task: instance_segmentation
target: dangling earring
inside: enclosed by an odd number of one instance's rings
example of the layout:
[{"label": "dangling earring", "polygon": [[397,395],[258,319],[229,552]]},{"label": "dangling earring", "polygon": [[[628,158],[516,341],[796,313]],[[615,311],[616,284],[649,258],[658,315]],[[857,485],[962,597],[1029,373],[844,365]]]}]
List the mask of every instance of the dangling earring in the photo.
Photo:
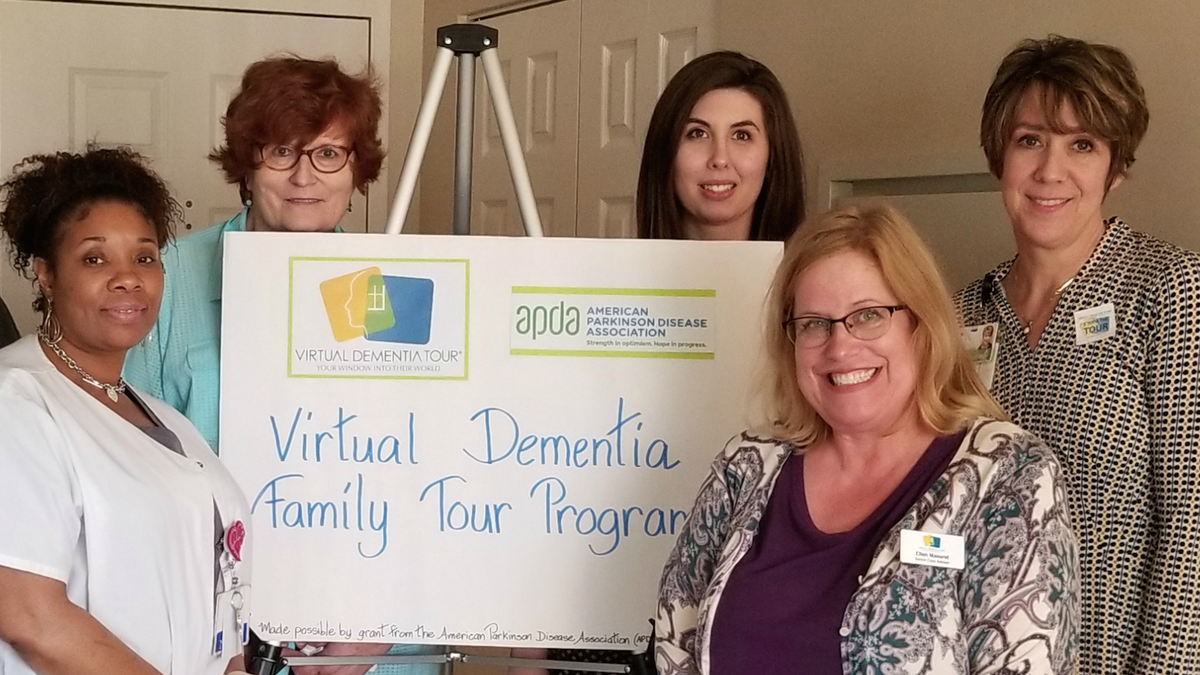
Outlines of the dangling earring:
[{"label": "dangling earring", "polygon": [[352,212],[352,202],[348,202],[347,212],[349,213]]},{"label": "dangling earring", "polygon": [[63,336],[61,325],[54,313],[52,300],[46,298],[47,307],[43,319],[42,323],[38,330],[38,335],[47,345],[54,346],[60,342]]}]

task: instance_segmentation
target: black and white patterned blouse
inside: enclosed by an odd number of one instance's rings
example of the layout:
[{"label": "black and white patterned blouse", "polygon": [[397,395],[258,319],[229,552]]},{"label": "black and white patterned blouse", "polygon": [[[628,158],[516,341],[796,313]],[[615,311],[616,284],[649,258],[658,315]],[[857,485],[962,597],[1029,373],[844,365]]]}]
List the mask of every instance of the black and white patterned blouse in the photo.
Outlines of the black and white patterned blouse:
[{"label": "black and white patterned blouse", "polygon": [[[1082,606],[1080,673],[1200,674],[1200,342],[1200,256],[1131,229],[1113,218],[1102,240],[1072,283],[1065,288],[1049,323],[1032,351],[1000,282],[1012,268],[1012,259],[959,292],[955,298],[964,326],[999,322],[999,350],[992,393],[1016,424],[1040,436],[1057,451],[1068,480],[1071,514],[1080,544]],[[1115,310],[1115,331],[1100,341],[1078,345],[1076,314],[1108,304]]]}]

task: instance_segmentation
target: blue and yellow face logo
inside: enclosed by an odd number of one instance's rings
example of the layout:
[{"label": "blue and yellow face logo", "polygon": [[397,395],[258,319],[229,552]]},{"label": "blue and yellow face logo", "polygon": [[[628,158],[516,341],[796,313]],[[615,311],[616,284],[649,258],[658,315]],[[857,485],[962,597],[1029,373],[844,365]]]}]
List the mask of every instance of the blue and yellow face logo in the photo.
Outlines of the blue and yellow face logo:
[{"label": "blue and yellow face logo", "polygon": [[942,538],[930,535],[925,535],[923,538],[926,547],[936,548],[940,548]]},{"label": "blue and yellow face logo", "polygon": [[340,343],[360,337],[369,341],[413,344],[429,344],[432,321],[434,283],[432,279],[408,277],[386,276],[376,267],[368,267],[360,271],[326,280],[320,284],[320,291],[334,338]]},{"label": "blue and yellow face logo", "polygon": [[1080,324],[1080,329],[1084,335],[1096,335],[1106,333],[1110,330],[1110,318],[1106,316],[1102,316],[1088,320]]}]

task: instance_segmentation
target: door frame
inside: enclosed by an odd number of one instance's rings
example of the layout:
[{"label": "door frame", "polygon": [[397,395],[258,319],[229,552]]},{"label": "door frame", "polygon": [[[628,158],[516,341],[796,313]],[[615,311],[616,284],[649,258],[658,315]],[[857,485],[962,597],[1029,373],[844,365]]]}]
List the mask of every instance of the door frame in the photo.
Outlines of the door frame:
[{"label": "door frame", "polygon": [[481,22],[489,19],[538,8],[543,6],[561,3],[569,0],[518,0],[514,2],[502,2],[486,8],[469,13],[463,17],[466,22]]}]

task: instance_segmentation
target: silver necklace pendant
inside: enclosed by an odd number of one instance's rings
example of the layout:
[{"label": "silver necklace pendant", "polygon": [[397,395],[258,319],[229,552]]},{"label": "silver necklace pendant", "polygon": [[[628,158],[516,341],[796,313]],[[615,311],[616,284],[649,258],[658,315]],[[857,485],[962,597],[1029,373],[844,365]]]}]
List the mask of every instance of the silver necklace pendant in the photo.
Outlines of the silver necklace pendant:
[{"label": "silver necklace pendant", "polygon": [[51,342],[47,337],[43,329],[39,328],[38,333],[39,337],[50,349],[69,369],[78,374],[84,383],[104,391],[111,402],[118,403],[119,395],[125,393],[127,386],[126,382],[120,376],[116,385],[103,383],[82,369],[73,358],[69,355],[55,342]]}]

